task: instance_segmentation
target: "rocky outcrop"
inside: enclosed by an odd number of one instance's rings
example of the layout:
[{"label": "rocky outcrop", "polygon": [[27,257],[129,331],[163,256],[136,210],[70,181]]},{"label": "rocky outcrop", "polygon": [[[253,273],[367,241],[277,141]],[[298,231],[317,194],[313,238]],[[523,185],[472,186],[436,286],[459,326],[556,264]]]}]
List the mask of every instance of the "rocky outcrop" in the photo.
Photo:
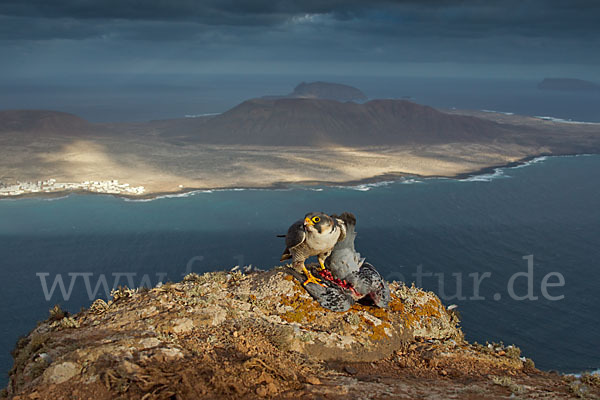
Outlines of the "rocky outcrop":
[{"label": "rocky outcrop", "polygon": [[[422,392],[440,396],[461,389],[469,397],[462,383],[468,377],[476,393],[537,393],[555,384],[557,393],[567,393],[568,387],[560,378],[542,374],[520,358],[518,349],[501,345],[477,346],[464,341],[456,313],[448,310],[433,293],[396,282],[390,284],[392,300],[387,310],[356,303],[348,312],[336,313],[321,308],[294,279],[280,269],[244,275],[238,272],[221,272],[187,276],[181,283],[169,283],[150,290],[116,289],[111,301],[96,300],[89,309],[70,317],[55,307],[50,317],[19,342],[14,352],[15,361],[6,393],[16,399],[91,398],[97,400],[119,398],[168,399],[281,397],[286,398],[325,396],[329,398],[352,398],[360,392],[361,398],[379,398],[387,396],[415,398]],[[418,376],[439,380],[435,385],[419,382]],[[537,382],[527,371],[535,371]]]}]

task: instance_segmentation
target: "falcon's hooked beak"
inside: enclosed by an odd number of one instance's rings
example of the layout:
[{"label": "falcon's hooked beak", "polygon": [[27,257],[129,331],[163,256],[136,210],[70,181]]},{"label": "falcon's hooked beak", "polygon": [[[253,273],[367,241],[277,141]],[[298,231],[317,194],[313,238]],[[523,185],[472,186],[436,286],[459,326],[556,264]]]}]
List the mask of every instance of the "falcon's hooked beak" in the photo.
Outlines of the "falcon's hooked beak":
[{"label": "falcon's hooked beak", "polygon": [[307,226],[313,226],[314,224],[311,219],[310,220],[307,216],[304,221],[304,225]]}]

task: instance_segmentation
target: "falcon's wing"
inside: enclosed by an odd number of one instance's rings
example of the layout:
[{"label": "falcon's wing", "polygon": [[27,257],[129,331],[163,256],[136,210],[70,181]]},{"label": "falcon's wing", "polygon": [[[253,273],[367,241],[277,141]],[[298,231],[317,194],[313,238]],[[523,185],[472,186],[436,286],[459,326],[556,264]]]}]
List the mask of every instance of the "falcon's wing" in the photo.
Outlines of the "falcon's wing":
[{"label": "falcon's wing", "polygon": [[306,237],[306,233],[304,229],[303,221],[299,220],[290,226],[286,235],[285,234],[286,246],[281,258],[280,261],[284,261],[293,257],[290,250],[301,244],[305,241]]},{"label": "falcon's wing", "polygon": [[285,238],[286,240],[286,245],[289,250],[299,245],[305,241],[306,237],[306,233],[304,229],[303,221],[299,220],[290,226],[290,227]]}]

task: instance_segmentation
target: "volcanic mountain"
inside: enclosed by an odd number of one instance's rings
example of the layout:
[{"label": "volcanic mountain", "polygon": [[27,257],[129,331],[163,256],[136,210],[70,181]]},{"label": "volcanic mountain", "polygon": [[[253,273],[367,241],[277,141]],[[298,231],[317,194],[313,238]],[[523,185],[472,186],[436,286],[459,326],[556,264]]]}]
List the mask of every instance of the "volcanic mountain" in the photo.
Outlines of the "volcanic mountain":
[{"label": "volcanic mountain", "polygon": [[228,111],[213,118],[187,122],[185,132],[180,129],[170,129],[168,124],[161,129],[163,136],[182,136],[182,132],[188,139],[196,142],[216,144],[261,145],[295,146],[302,145],[345,145],[352,146],[451,143],[456,142],[487,142],[514,131],[514,127],[475,117],[445,113],[429,107],[402,100],[373,100],[363,104],[348,102],[344,103],[330,100],[293,98],[269,99],[261,98],[246,101]]}]

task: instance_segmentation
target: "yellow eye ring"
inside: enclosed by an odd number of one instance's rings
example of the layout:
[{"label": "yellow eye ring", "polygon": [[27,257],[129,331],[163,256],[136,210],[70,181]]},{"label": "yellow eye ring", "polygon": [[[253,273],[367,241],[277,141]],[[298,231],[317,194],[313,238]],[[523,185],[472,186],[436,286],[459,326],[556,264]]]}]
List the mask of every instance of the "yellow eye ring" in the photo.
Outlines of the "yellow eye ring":
[{"label": "yellow eye ring", "polygon": [[320,217],[316,216],[318,217],[313,217],[312,220],[314,223],[319,223],[320,221]]}]

